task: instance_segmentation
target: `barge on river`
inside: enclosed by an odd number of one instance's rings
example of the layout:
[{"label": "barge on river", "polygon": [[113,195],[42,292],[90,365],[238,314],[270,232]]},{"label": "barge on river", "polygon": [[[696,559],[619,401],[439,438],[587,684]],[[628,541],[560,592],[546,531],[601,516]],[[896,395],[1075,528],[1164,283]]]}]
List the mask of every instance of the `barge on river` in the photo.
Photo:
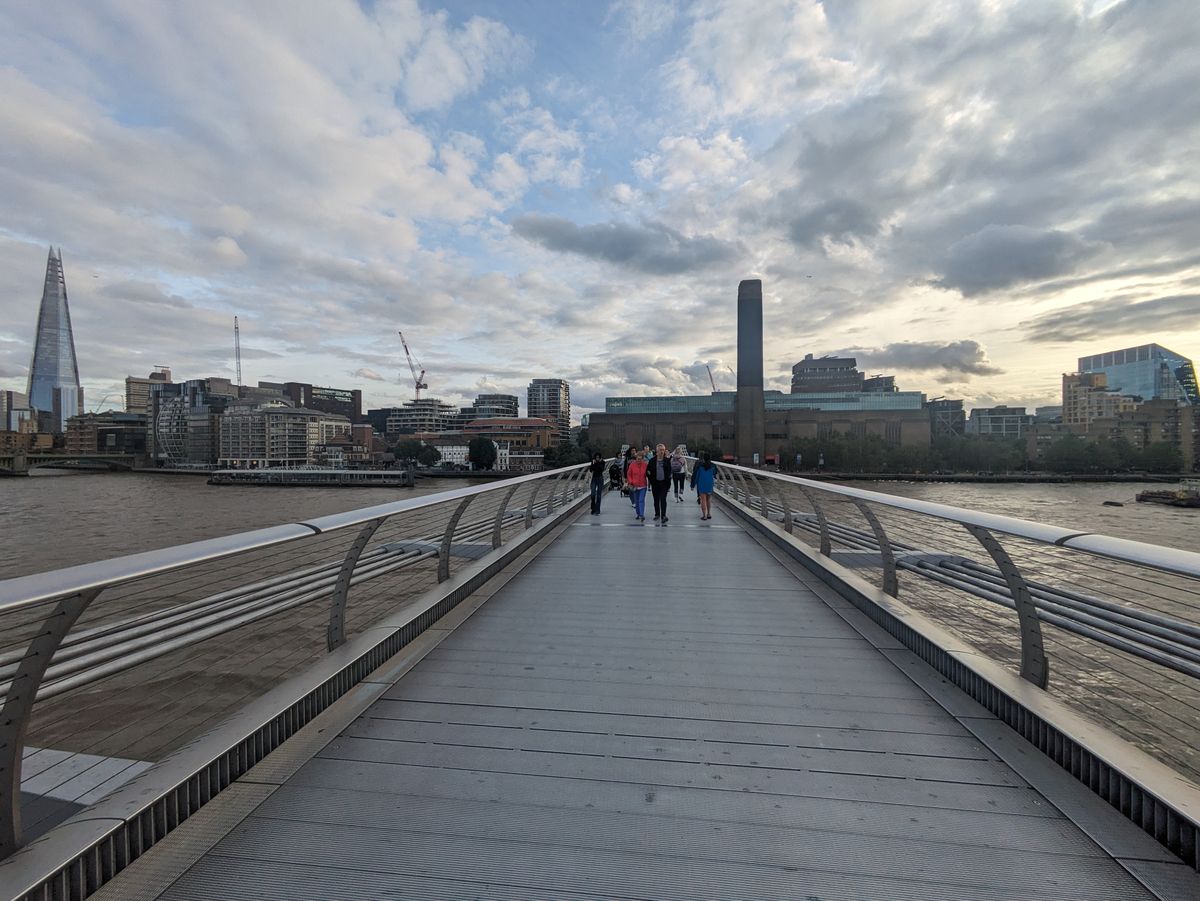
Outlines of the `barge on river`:
[{"label": "barge on river", "polygon": [[230,469],[214,471],[208,481],[208,485],[255,485],[289,487],[414,487],[415,479],[412,470],[360,470],[305,468],[271,468],[267,469]]},{"label": "barge on river", "polygon": [[1200,479],[1184,479],[1179,490],[1159,490],[1145,491],[1137,494],[1136,501],[1188,508],[1200,508]]}]

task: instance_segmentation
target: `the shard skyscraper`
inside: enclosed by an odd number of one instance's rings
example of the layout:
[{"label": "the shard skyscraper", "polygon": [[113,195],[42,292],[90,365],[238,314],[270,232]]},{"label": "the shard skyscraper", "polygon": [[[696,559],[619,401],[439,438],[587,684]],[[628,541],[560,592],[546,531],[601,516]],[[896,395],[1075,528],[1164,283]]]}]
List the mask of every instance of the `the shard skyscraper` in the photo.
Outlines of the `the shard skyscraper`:
[{"label": "the shard skyscraper", "polygon": [[39,414],[40,428],[57,433],[65,432],[68,418],[83,413],[83,392],[80,384],[60,248],[56,257],[52,246],[49,253],[28,385],[28,402]]}]

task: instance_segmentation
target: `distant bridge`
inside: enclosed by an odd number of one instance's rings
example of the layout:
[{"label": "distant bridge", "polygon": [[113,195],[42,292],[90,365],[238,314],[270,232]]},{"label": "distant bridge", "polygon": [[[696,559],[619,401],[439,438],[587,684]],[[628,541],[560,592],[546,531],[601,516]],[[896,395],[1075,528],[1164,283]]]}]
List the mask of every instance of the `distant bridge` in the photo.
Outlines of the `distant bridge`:
[{"label": "distant bridge", "polygon": [[27,453],[22,451],[0,453],[0,475],[26,475],[33,468],[102,469],[127,471],[133,469],[138,457],[130,454],[72,454],[60,452]]}]

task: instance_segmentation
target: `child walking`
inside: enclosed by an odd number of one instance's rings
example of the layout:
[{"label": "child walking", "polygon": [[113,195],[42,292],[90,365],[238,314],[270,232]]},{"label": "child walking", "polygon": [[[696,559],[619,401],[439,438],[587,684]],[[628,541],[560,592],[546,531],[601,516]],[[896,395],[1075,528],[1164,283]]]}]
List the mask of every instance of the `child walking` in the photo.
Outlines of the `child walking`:
[{"label": "child walking", "polygon": [[691,480],[691,484],[697,492],[701,510],[701,520],[711,519],[711,496],[714,488],[716,469],[711,460],[710,452],[701,452],[700,461],[693,469]]}]

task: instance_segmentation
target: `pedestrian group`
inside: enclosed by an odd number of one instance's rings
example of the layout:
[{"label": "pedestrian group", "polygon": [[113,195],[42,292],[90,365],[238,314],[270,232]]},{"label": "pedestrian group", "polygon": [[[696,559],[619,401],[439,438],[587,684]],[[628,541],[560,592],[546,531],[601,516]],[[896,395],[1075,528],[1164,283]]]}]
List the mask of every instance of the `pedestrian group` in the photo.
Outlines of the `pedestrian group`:
[{"label": "pedestrian group", "polygon": [[[641,450],[630,447],[622,460],[615,460],[607,468],[602,454],[595,453],[589,468],[591,476],[591,514],[599,515],[607,475],[610,489],[618,488],[629,496],[637,522],[645,522],[645,504],[647,489],[651,493],[653,502],[653,520],[660,525],[668,525],[668,495],[673,496],[676,502],[684,502],[684,487],[689,477],[686,460],[681,447],[669,454],[665,445],[660,443],[652,452],[648,445]],[[711,519],[711,497],[714,487],[716,470],[709,453],[703,452],[690,473],[690,486],[696,491],[702,520]]]}]

